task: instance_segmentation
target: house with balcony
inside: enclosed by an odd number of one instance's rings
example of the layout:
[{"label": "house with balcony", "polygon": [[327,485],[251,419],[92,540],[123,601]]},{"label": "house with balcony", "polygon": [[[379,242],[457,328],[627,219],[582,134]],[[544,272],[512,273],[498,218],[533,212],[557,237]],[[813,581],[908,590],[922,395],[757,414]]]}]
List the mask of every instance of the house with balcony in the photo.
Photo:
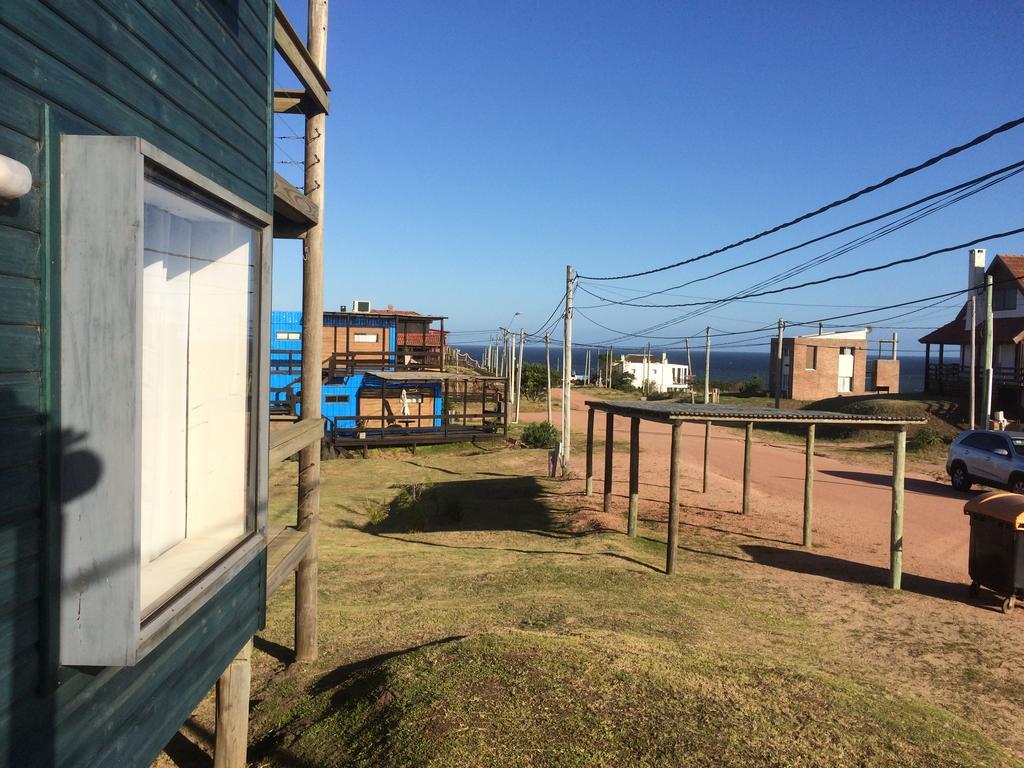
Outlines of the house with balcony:
[{"label": "house with balcony", "polygon": [[975,372],[978,391],[982,391],[985,339],[986,295],[985,276],[992,276],[993,352],[993,408],[1019,414],[1024,403],[1024,355],[1021,348],[1024,343],[1024,255],[997,255],[987,267],[985,249],[971,249],[968,260],[967,299],[951,321],[920,338],[919,342],[925,345],[925,392],[953,394],[966,393],[970,388],[971,344],[970,301],[973,294],[975,301]]},{"label": "house with balcony", "polygon": [[[877,355],[871,356],[867,328],[848,331],[824,332],[810,335],[782,338],[781,396],[798,400],[812,401],[839,396],[879,393],[895,394],[899,392],[900,372],[899,361],[896,357],[896,341],[880,341],[877,345]],[[769,390],[774,394],[779,383],[778,340],[773,338],[770,345],[769,372]],[[882,353],[882,346],[892,344],[887,355]]]},{"label": "house with balcony", "polygon": [[621,373],[631,375],[633,385],[647,392],[661,393],[674,392],[681,393],[689,390],[691,386],[689,366],[683,363],[669,363],[667,352],[663,352],[659,358],[646,351],[638,354],[622,354],[614,366]]},{"label": "house with balcony", "polygon": [[[323,313],[322,370],[322,411],[327,427],[327,438],[342,448],[451,442],[469,439],[476,435],[507,432],[506,379],[446,371],[446,318],[388,308],[374,311],[367,302],[353,302],[353,308]],[[273,311],[271,321],[271,414],[283,418],[301,418],[302,317],[300,312]]]}]

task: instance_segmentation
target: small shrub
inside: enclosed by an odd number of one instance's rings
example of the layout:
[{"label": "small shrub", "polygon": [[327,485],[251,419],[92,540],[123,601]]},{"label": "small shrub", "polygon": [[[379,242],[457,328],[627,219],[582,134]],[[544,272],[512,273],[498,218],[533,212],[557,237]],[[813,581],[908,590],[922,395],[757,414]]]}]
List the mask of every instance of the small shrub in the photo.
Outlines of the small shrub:
[{"label": "small shrub", "polygon": [[907,445],[908,449],[914,451],[920,451],[935,446],[944,444],[946,440],[942,434],[933,427],[925,425],[921,427],[908,438]]},{"label": "small shrub", "polygon": [[742,383],[739,388],[738,393],[745,396],[759,396],[765,393],[765,386],[759,375],[755,374],[749,380]]},{"label": "small shrub", "polygon": [[375,502],[370,504],[367,514],[367,520],[369,525],[374,526],[380,526],[388,517],[390,509],[386,503]]},{"label": "small shrub", "polygon": [[527,425],[524,429],[522,435],[522,441],[527,447],[534,448],[553,448],[559,443],[559,434],[557,429],[549,422],[546,421],[541,423],[535,423]]}]

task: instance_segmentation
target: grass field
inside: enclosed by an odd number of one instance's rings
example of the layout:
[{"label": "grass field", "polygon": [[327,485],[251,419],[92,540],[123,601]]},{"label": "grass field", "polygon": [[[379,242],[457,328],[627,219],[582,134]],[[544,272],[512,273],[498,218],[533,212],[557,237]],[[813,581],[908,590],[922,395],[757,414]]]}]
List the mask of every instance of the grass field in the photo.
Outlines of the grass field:
[{"label": "grass field", "polygon": [[[287,585],[273,596],[254,657],[250,757],[253,765],[342,766],[1017,766],[1022,698],[1020,674],[1003,663],[1017,641],[950,618],[941,601],[867,586],[827,582],[834,596],[823,603],[806,597],[817,585],[776,581],[743,557],[742,542],[688,532],[676,577],[663,576],[664,544],[650,523],[636,540],[595,527],[577,509],[584,500],[563,483],[539,477],[545,462],[543,451],[488,449],[454,446],[328,462],[323,469],[320,575],[320,660],[313,664],[291,665],[292,595]],[[272,519],[294,521],[294,463],[285,463],[273,475]],[[185,732],[202,745],[212,729],[212,704],[208,699]]]}]

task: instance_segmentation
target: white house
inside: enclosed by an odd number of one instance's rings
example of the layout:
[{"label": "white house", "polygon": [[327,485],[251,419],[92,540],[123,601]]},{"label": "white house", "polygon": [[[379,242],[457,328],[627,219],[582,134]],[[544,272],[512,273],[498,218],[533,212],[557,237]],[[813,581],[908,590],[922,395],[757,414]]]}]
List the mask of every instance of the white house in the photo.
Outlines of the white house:
[{"label": "white house", "polygon": [[641,354],[621,355],[614,367],[623,374],[632,374],[633,385],[641,389],[645,382],[649,382],[650,392],[688,391],[690,387],[689,380],[690,374],[688,365],[668,363],[667,353],[662,353],[660,361],[648,353]]}]

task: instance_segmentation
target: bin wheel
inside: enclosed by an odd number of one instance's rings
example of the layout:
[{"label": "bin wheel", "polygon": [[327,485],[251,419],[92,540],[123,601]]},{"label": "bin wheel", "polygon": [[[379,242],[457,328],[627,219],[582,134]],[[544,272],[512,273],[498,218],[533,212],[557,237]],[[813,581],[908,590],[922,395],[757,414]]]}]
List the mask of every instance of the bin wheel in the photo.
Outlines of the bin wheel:
[{"label": "bin wheel", "polygon": [[1016,602],[1016,597],[1012,595],[1004,600],[1002,604],[1002,611],[1007,614],[1011,612],[1015,608]]},{"label": "bin wheel", "polygon": [[973,597],[977,597],[980,593],[980,584],[976,581],[972,581],[969,586],[969,594]]}]

